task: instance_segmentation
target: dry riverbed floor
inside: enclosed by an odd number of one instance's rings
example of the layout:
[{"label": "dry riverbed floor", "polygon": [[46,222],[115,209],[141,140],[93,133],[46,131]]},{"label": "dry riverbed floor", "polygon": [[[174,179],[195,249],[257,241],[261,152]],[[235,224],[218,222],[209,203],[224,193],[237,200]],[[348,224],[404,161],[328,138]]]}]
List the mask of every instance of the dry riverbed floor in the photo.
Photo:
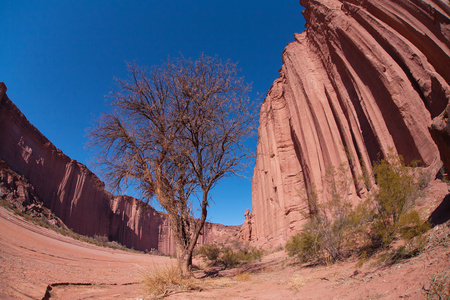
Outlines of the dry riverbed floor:
[{"label": "dry riverbed floor", "polygon": [[[223,270],[195,271],[194,285],[201,287],[200,291],[183,291],[169,295],[166,299],[421,299],[425,299],[440,281],[450,280],[450,229],[448,222],[432,229],[433,240],[426,251],[418,256],[393,265],[374,265],[375,259],[359,267],[357,259],[326,266],[309,267],[287,258],[283,250],[265,255],[262,261],[233,269]],[[174,264],[175,260],[167,257],[121,251],[87,244],[33,224],[5,209],[0,206],[0,299],[147,299],[142,282],[143,274],[147,270]],[[194,264],[201,265],[201,261],[197,260]]]}]

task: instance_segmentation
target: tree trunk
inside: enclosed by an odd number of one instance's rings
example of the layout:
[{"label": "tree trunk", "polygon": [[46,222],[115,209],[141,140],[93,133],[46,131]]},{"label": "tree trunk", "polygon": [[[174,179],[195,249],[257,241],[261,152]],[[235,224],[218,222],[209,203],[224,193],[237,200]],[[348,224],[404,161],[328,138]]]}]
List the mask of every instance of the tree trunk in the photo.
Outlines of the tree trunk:
[{"label": "tree trunk", "polygon": [[[206,220],[207,214],[207,191],[203,192],[202,211],[202,217],[198,220],[193,233],[191,237],[190,233],[184,236],[177,226],[173,230],[177,240],[176,246],[178,266],[181,272],[183,277],[190,277],[192,269],[192,260],[193,252],[198,240],[200,233],[204,226]],[[176,220],[173,220],[176,214],[171,214],[168,209],[169,219],[171,222],[171,226],[175,226],[172,224],[177,224]]]},{"label": "tree trunk", "polygon": [[177,244],[177,260],[178,266],[182,274],[182,276],[186,278],[191,276],[192,266],[192,261],[193,251],[189,251],[189,249],[183,249],[185,248]]}]

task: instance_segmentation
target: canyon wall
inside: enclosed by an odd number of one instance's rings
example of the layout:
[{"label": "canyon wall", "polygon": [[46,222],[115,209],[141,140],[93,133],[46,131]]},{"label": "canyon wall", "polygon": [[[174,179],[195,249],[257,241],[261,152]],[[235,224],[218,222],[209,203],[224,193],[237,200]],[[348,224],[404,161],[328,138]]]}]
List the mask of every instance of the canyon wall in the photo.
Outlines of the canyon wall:
[{"label": "canyon wall", "polygon": [[430,126],[430,132],[437,145],[438,146],[442,161],[446,170],[447,170],[447,175],[450,170],[450,123],[449,119],[450,107],[450,101],[445,110],[438,116],[434,118]]},{"label": "canyon wall", "polygon": [[[103,182],[84,165],[66,156],[33,126],[7,96],[5,83],[0,83],[0,159],[4,160],[12,170],[26,177],[33,186],[38,199],[70,228],[77,233],[89,236],[99,235],[109,237],[110,240],[117,241],[125,246],[139,250],[148,250],[155,249],[164,254],[175,254],[175,243],[172,236],[167,216],[139,200],[128,196],[114,195],[106,191]],[[224,241],[237,233],[239,227],[206,223],[204,231],[199,240],[199,244]]]},{"label": "canyon wall", "polygon": [[305,7],[306,31],[295,35],[295,41],[287,45],[283,53],[283,62],[279,78],[273,83],[260,110],[260,122],[256,164],[253,179],[252,211],[246,217],[242,230],[245,239],[259,245],[283,245],[288,237],[302,228],[309,209],[306,201],[308,194],[324,191],[324,180],[331,169],[341,167],[340,179],[349,181],[349,195],[355,203],[364,196],[373,183],[361,180],[362,175],[371,173],[372,163],[390,153],[402,155],[407,163],[417,159],[424,167],[439,168],[440,158],[438,149],[428,129],[432,119],[442,113],[450,100],[450,6],[447,0],[301,0],[300,4]]}]

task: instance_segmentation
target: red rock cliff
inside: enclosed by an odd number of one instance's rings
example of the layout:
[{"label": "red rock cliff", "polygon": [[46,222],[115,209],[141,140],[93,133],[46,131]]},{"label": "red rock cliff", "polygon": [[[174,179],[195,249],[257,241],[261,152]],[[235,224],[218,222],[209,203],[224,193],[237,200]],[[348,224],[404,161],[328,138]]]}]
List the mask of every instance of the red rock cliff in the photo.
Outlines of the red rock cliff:
[{"label": "red rock cliff", "polygon": [[450,99],[450,6],[448,1],[436,0],[301,0],[300,4],[305,7],[306,31],[295,35],[295,41],[289,44],[283,53],[283,65],[262,106],[260,113],[259,139],[253,179],[253,206],[251,214],[247,217],[242,230],[246,238],[257,244],[283,245],[289,235],[299,231],[304,223],[302,212],[308,212],[305,202],[307,191],[322,188],[325,172],[331,166],[344,165],[348,177],[353,179],[351,193],[355,200],[366,192],[365,186],[359,179],[365,169],[371,172],[372,162],[387,154],[391,149],[405,158],[406,162],[418,160],[427,167],[439,160],[439,151],[427,128],[433,118],[442,113]]},{"label": "red rock cliff", "polygon": [[[100,235],[107,236],[111,239],[138,250],[147,250],[156,249],[165,254],[175,254],[175,245],[170,230],[168,219],[164,213],[158,212],[150,206],[137,199],[127,196],[115,196],[105,190],[103,182],[84,165],[68,157],[58,149],[32,125],[6,95],[6,86],[0,82],[0,158],[4,160],[12,170],[26,177],[33,186],[36,194],[46,207],[50,208],[67,226],[76,232],[87,236]],[[200,236],[199,243],[218,241],[224,241],[237,232],[238,227],[207,223],[205,227],[204,234]]]}]

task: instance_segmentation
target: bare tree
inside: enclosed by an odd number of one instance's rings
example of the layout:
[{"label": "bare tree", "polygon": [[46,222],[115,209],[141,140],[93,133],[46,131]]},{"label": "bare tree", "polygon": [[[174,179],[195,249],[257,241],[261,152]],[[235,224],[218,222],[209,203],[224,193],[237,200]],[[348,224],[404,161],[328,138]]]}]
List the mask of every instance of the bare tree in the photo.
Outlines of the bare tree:
[{"label": "bare tree", "polygon": [[[101,116],[93,128],[89,130],[91,145],[98,149],[97,154],[100,170],[109,186],[115,190],[131,185],[137,186],[147,202],[151,199],[156,199],[167,212],[176,243],[178,263],[184,275],[190,274],[192,263],[192,254],[207,217],[207,209],[210,202],[209,193],[218,181],[225,176],[242,171],[243,162],[252,155],[245,146],[245,140],[254,133],[256,116],[256,104],[248,99],[249,87],[237,74],[236,64],[201,55],[197,61],[180,58],[168,61],[161,66],[153,68],[149,71],[134,64],[128,65],[130,76],[128,80],[117,80],[117,89],[112,92],[112,111]],[[196,218],[195,213],[196,207],[201,215]]]}]

